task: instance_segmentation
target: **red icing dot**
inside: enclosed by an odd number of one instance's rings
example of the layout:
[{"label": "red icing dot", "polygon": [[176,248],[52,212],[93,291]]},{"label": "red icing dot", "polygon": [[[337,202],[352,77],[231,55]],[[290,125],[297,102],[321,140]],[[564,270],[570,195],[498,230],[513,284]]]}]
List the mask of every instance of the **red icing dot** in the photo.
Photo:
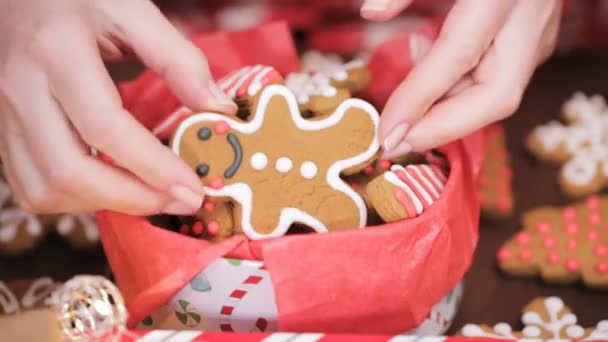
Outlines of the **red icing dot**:
[{"label": "red icing dot", "polygon": [[608,263],[606,262],[599,262],[595,264],[595,268],[596,272],[601,274],[603,275],[608,274]]},{"label": "red icing dot", "polygon": [[547,262],[550,264],[556,264],[560,262],[560,254],[554,250],[547,255]]},{"label": "red icing dot", "polygon": [[573,250],[577,248],[578,244],[576,240],[570,239],[567,243],[567,247],[569,250]]},{"label": "red icing dot", "polygon": [[552,236],[548,236],[544,238],[543,242],[543,246],[546,248],[552,248],[556,245],[556,241],[555,238],[551,237]]},{"label": "red icing dot", "polygon": [[204,226],[203,228],[203,224],[201,221],[197,221],[193,224],[192,228],[192,232],[196,235],[201,235],[203,232]]},{"label": "red icing dot", "polygon": [[374,170],[373,166],[369,165],[370,166],[365,167],[363,171],[364,174],[368,176],[372,175],[374,171]]},{"label": "red icing dot", "polygon": [[220,226],[218,222],[216,221],[209,221],[207,225],[207,231],[208,231],[210,235],[214,236],[218,234]]},{"label": "red icing dot", "polygon": [[608,246],[606,245],[598,244],[594,247],[593,251],[594,255],[595,255],[598,257],[602,257],[608,255]]},{"label": "red icing dot", "polygon": [[390,160],[380,160],[378,163],[379,167],[384,170],[389,170],[392,164]]},{"label": "red icing dot", "polygon": [[186,224],[183,224],[180,228],[180,233],[185,235],[189,235],[188,234],[190,230],[190,227]]},{"label": "red icing dot", "polygon": [[562,213],[564,218],[567,220],[573,220],[576,216],[576,209],[573,207],[567,207],[565,208],[564,208]]},{"label": "red icing dot", "polygon": [[579,261],[575,258],[569,258],[566,262],[565,266],[568,271],[571,272],[575,272],[579,270],[580,269],[580,265]]},{"label": "red icing dot", "polygon": [[590,224],[594,224],[595,225],[600,223],[601,219],[600,214],[597,212],[593,212],[589,214],[588,220]]},{"label": "red icing dot", "polygon": [[525,232],[521,232],[516,235],[516,243],[522,246],[527,245],[530,243],[531,238],[529,233]]},{"label": "red icing dot", "polygon": [[548,233],[550,230],[550,226],[548,222],[538,222],[536,226],[538,232],[542,234]]},{"label": "red icing dot", "polygon": [[579,233],[580,229],[579,225],[575,223],[571,223],[566,226],[566,230],[567,234],[571,235],[575,235]]},{"label": "red icing dot", "polygon": [[214,177],[210,182],[210,187],[213,189],[218,190],[222,188],[223,188],[224,184],[223,178],[219,177]]},{"label": "red icing dot", "polygon": [[203,204],[203,208],[204,208],[206,212],[211,213],[212,213],[216,210],[217,206],[216,203],[212,202],[206,202]]},{"label": "red icing dot", "polygon": [[529,250],[522,250],[519,254],[519,258],[523,261],[527,262],[531,260],[532,258],[532,252]]},{"label": "red icing dot", "polygon": [[221,135],[225,134],[229,131],[230,127],[225,121],[218,121],[214,126],[214,132]]},{"label": "red icing dot", "polygon": [[506,261],[510,260],[513,256],[511,250],[505,247],[499,249],[497,256],[500,262],[501,261]]},{"label": "red icing dot", "polygon": [[599,208],[600,200],[598,196],[591,196],[587,199],[586,203],[587,207],[593,209]]},{"label": "red icing dot", "polygon": [[587,233],[587,239],[590,241],[595,241],[599,238],[599,234],[597,230],[592,230]]}]

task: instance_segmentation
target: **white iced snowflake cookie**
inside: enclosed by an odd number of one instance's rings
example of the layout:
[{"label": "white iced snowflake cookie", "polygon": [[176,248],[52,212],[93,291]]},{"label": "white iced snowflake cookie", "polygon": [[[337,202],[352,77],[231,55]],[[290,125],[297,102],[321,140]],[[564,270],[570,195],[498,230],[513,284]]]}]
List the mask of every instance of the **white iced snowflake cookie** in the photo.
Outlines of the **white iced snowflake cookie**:
[{"label": "white iced snowflake cookie", "polygon": [[548,297],[546,298],[538,298],[534,300],[524,308],[521,320],[525,327],[520,331],[514,331],[507,323],[500,323],[493,326],[484,325],[468,324],[463,327],[460,333],[466,337],[482,337],[494,339],[533,339],[551,342],[556,342],[565,340],[594,341],[604,340],[608,339],[608,321],[600,321],[594,328],[584,328],[577,324],[577,318],[559,297]]}]

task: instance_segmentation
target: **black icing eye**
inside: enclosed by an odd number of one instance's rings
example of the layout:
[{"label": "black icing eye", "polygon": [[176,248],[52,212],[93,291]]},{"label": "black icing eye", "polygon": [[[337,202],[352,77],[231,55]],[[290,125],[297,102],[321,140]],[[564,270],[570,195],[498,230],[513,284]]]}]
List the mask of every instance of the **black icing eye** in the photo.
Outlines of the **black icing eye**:
[{"label": "black icing eye", "polygon": [[202,127],[204,128],[199,129],[198,134],[198,138],[201,140],[207,140],[211,137],[212,133],[210,129],[206,127]]},{"label": "black icing eye", "polygon": [[199,164],[196,169],[197,174],[202,177],[207,176],[207,175],[209,172],[210,168],[207,164],[203,163],[201,164]]}]

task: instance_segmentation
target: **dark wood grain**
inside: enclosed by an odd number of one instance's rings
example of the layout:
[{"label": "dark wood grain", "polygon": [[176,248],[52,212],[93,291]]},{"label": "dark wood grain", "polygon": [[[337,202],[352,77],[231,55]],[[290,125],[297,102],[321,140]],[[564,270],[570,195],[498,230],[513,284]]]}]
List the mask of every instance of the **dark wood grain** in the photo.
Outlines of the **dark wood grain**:
[{"label": "dark wood grain", "polygon": [[[525,153],[522,146],[523,137],[536,125],[557,117],[561,102],[569,97],[572,92],[578,90],[594,93],[608,94],[608,55],[581,54],[554,58],[537,72],[516,115],[506,121],[509,151],[514,165],[514,185],[516,196],[516,213],[512,219],[501,222],[481,222],[480,239],[473,267],[466,277],[464,299],[461,309],[452,329],[454,332],[465,323],[495,323],[504,321],[517,326],[521,308],[535,296],[558,295],[578,313],[580,322],[584,325],[591,325],[602,319],[608,318],[608,292],[593,292],[578,285],[570,286],[557,286],[547,285],[536,279],[516,279],[505,277],[496,269],[495,252],[502,242],[519,229],[519,215],[526,210],[541,205],[555,205],[567,203],[567,199],[562,196],[556,185],[556,168],[539,164]],[[63,280],[74,274],[83,273],[103,274],[108,272],[102,249],[98,249],[88,252],[74,252],[57,237],[50,237],[35,254],[16,258],[0,258],[0,278],[4,280],[36,276],[49,275]],[[138,67],[135,63],[111,67],[115,79],[125,79],[133,76]]]}]

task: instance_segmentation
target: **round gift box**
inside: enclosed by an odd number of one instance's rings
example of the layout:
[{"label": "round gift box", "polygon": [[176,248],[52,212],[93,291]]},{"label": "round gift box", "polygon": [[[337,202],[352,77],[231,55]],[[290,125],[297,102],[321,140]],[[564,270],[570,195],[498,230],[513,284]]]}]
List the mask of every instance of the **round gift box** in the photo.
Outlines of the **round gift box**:
[{"label": "round gift box", "polygon": [[[278,332],[277,315],[277,308],[275,300],[275,292],[268,272],[262,262],[237,259],[221,258],[214,262],[198,274],[172,298],[138,325],[140,329],[192,330],[234,332]],[[433,307],[423,322],[415,329],[404,333],[415,335],[442,335],[449,328],[462,299],[462,284],[460,283],[437,303]]]}]

